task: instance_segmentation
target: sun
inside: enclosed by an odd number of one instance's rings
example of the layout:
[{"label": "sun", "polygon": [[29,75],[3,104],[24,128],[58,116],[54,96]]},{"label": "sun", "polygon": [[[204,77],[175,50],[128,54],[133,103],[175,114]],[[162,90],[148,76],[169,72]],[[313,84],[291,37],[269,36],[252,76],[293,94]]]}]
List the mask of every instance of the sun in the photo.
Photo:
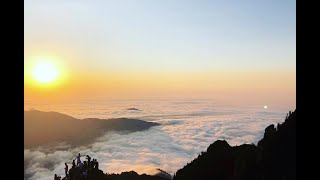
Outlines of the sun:
[{"label": "sun", "polygon": [[40,83],[49,83],[54,81],[57,80],[58,76],[59,76],[59,72],[57,68],[53,63],[47,62],[39,62],[39,63],[35,65],[35,66],[32,70],[32,75],[35,80]]}]

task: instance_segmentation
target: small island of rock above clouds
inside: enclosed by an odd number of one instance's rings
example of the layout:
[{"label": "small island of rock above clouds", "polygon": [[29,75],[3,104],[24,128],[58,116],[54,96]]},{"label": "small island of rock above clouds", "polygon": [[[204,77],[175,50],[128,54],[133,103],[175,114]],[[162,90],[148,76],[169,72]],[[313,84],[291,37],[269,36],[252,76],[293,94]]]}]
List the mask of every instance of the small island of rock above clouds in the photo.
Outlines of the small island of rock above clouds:
[{"label": "small island of rock above clouds", "polygon": [[142,111],[140,109],[136,108],[128,108],[125,110],[134,111]]}]

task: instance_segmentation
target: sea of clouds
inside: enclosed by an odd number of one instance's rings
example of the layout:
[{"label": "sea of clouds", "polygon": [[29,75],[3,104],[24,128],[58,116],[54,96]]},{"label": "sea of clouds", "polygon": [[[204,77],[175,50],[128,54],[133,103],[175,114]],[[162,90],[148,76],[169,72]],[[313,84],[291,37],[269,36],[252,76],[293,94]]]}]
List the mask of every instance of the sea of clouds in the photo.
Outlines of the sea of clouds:
[{"label": "sea of clouds", "polygon": [[[219,139],[224,139],[231,145],[239,145],[245,143],[256,143],[262,138],[265,128],[269,125],[283,122],[287,112],[265,110],[261,107],[247,109],[247,108],[240,109],[233,107],[226,108],[211,102],[182,102],[144,102],[136,103],[120,102],[112,104],[114,108],[110,108],[111,105],[99,105],[83,107],[71,105],[69,109],[64,106],[64,109],[57,109],[57,111],[79,118],[92,117],[104,118],[121,117],[133,117],[148,121],[152,121],[160,123],[162,125],[153,127],[148,130],[126,134],[119,132],[108,132],[89,146],[73,147],[63,143],[52,146],[40,147],[33,149],[24,149],[25,175],[25,179],[52,179],[54,174],[63,175],[65,162],[71,164],[73,159],[79,152],[84,155],[89,155],[99,161],[99,168],[106,173],[117,173],[134,170],[140,174],[144,173],[153,174],[157,168],[164,170],[172,175],[179,169],[198,156],[201,151],[205,151],[210,144]],[[129,107],[137,107],[143,111],[130,111],[124,110]]]}]

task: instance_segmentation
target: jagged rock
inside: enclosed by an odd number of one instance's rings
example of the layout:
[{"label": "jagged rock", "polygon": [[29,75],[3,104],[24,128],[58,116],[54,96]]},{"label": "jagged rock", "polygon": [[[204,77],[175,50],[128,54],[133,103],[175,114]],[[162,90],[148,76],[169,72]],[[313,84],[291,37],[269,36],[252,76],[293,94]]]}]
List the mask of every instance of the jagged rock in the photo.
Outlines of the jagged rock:
[{"label": "jagged rock", "polygon": [[246,144],[239,146],[232,147],[225,141],[219,140],[210,145],[206,152],[201,153],[197,158],[193,160],[177,172],[173,178],[173,180],[192,180],[196,179],[203,180],[209,179],[228,180],[281,180],[285,179],[296,180],[296,111],[290,112],[284,123],[280,124],[277,129],[272,125],[268,126],[265,130],[264,138],[258,142],[258,146]]}]

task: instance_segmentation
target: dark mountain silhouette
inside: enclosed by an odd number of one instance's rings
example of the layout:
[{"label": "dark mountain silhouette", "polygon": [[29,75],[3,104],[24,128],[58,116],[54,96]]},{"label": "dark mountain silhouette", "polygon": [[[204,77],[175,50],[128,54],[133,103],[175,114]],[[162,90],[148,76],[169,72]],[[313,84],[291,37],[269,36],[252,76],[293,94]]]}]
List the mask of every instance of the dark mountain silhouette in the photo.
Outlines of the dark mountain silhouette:
[{"label": "dark mountain silhouette", "polygon": [[[160,176],[154,175],[150,175],[142,174],[140,175],[133,171],[127,172],[123,172],[119,174],[107,174],[109,173],[104,174],[103,171],[93,166],[90,169],[86,168],[90,166],[86,166],[81,168],[75,165],[68,171],[68,175],[63,177],[59,176],[56,177],[55,180],[168,180],[168,178],[165,178]],[[88,172],[84,174],[83,172]],[[91,164],[93,163],[92,161]]]},{"label": "dark mountain silhouette", "polygon": [[257,146],[252,144],[245,144],[238,146],[231,147],[225,140],[219,140],[215,142],[208,147],[206,152],[202,152],[198,157],[176,172],[176,173],[172,180],[206,180],[210,179],[225,180],[296,180],[296,110],[292,114],[290,111],[284,123],[276,125],[278,126],[271,125],[266,128],[263,139],[259,141]]},{"label": "dark mountain silhouette", "polygon": [[168,180],[168,178],[160,177],[162,176],[152,175],[154,176],[144,174],[140,175],[133,171],[129,171],[131,172],[123,172],[120,174],[108,174],[105,176],[105,180]]},{"label": "dark mountain silhouette", "polygon": [[24,144],[25,148],[30,148],[42,145],[63,141],[68,143],[72,145],[84,145],[93,142],[94,139],[102,135],[108,131],[117,131],[132,132],[146,130],[152,126],[161,125],[153,122],[148,122],[136,119],[121,118],[113,119],[105,119],[89,118],[80,120],[67,115],[56,112],[45,112],[34,110],[24,111]]}]

